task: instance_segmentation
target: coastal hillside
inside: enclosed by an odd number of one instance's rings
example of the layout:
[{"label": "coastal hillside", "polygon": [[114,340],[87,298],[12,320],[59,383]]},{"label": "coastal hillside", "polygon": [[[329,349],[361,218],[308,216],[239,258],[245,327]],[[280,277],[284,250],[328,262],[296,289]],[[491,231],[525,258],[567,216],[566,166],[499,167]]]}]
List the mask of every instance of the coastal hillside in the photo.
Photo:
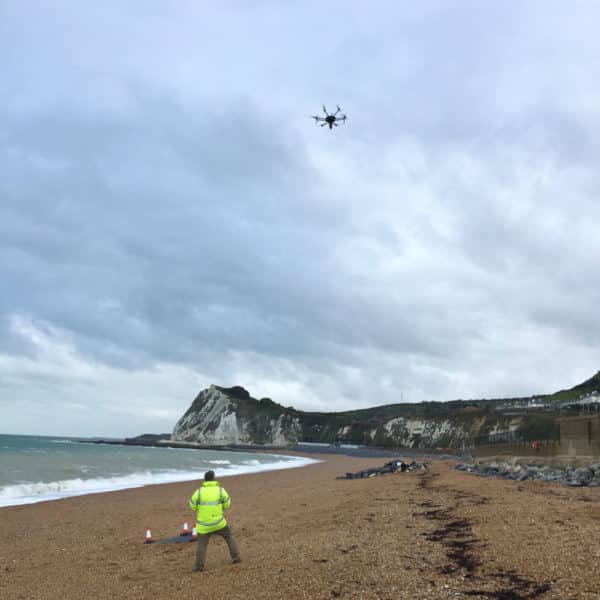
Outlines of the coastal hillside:
[{"label": "coastal hillside", "polygon": [[600,372],[584,382],[569,389],[546,395],[518,398],[462,400],[443,402],[401,403],[343,412],[306,412],[283,406],[269,398],[255,399],[241,386],[228,388],[212,385],[199,393],[183,416],[176,423],[171,437],[173,441],[217,445],[241,444],[286,446],[300,442],[349,443],[386,447],[434,448],[460,447],[484,440],[500,440],[510,435],[525,439],[551,439],[555,434],[554,418],[560,413],[568,414],[569,410],[580,403],[595,401],[600,389]]}]

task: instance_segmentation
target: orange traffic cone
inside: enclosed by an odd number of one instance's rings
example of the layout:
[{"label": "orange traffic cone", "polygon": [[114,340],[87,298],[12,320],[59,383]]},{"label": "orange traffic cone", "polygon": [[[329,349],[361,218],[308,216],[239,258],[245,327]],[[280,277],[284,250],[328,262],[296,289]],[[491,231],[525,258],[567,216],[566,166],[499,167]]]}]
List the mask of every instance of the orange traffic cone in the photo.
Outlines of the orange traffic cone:
[{"label": "orange traffic cone", "polygon": [[185,536],[188,535],[189,535],[190,531],[189,529],[188,522],[184,522],[182,531],[181,535]]},{"label": "orange traffic cone", "polygon": [[145,543],[148,544],[153,542],[152,535],[150,528],[147,528],[146,533],[145,539]]},{"label": "orange traffic cone", "polygon": [[196,527],[193,527],[191,535],[191,541],[197,540],[198,536],[196,529]]}]

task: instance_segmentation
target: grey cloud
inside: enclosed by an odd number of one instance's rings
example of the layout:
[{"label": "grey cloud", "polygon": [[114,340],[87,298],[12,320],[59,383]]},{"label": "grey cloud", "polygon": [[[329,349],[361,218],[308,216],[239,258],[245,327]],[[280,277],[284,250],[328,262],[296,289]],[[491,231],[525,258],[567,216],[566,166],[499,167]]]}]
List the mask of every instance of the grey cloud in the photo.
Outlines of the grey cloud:
[{"label": "grey cloud", "polygon": [[[302,400],[308,408],[357,406],[409,399],[450,399],[454,396],[535,393],[535,384],[559,379],[556,359],[542,354],[570,347],[570,372],[593,363],[597,273],[598,112],[586,102],[582,111],[576,97],[594,95],[592,79],[568,67],[579,55],[575,32],[582,31],[582,44],[595,48],[590,31],[575,17],[565,20],[564,53],[548,66],[545,56],[553,28],[547,5],[422,3],[419,7],[389,3],[374,13],[370,7],[340,2],[327,9],[344,13],[333,28],[321,5],[285,7],[275,2],[223,10],[186,5],[180,14],[164,14],[158,5],[142,15],[116,4],[88,11],[75,6],[41,5],[35,22],[19,5],[5,6],[0,50],[11,47],[15,58],[0,77],[0,211],[0,358],[42,360],[34,344],[10,329],[10,318],[17,314],[41,327],[56,327],[56,344],[65,338],[77,359],[133,377],[163,364],[190,369],[208,383],[245,384],[231,379],[235,373],[264,385],[283,381],[313,393]],[[330,132],[316,128],[307,117],[324,103],[340,102],[350,117],[345,128]],[[44,373],[30,376],[31,386],[45,390]],[[11,370],[12,393],[27,382]],[[69,402],[76,402],[80,391],[69,388]],[[49,44],[61,32],[61,44]]]}]

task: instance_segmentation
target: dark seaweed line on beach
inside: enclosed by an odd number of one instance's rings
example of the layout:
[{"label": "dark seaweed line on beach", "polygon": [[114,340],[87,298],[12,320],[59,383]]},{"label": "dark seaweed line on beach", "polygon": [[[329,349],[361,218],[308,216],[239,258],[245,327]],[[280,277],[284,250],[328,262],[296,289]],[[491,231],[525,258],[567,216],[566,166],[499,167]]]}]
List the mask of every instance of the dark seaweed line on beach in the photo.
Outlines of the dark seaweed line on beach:
[{"label": "dark seaweed line on beach", "polygon": [[[458,517],[456,512],[465,501],[470,502],[472,506],[488,503],[488,498],[474,494],[459,492],[454,495],[457,502],[450,507],[442,507],[427,500],[418,504],[418,507],[428,509],[423,512],[412,513],[414,517],[421,517],[441,524],[438,528],[422,534],[426,540],[435,543],[441,543],[445,547],[448,563],[441,568],[442,574],[464,573],[465,580],[484,582],[484,578],[478,573],[482,564],[477,552],[482,542],[475,536],[472,527],[473,523],[470,519]],[[469,589],[459,592],[464,596],[487,598],[494,600],[526,600],[538,598],[551,590],[551,582],[537,583],[521,576],[514,570],[493,572],[489,576],[502,581],[503,588],[495,591],[490,591],[483,589]],[[418,487],[423,490],[431,489],[437,474],[422,474]]]}]

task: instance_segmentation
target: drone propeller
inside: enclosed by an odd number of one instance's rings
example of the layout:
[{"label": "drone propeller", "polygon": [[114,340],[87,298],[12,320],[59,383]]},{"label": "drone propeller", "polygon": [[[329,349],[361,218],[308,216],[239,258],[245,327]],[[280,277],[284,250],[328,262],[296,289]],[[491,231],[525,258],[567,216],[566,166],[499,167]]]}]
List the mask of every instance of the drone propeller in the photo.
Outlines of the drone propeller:
[{"label": "drone propeller", "polygon": [[328,113],[325,105],[323,105],[322,107],[323,109],[323,113],[324,111],[325,115],[329,116],[329,113]]},{"label": "drone propeller", "polygon": [[338,104],[336,108],[337,108],[337,109],[335,113],[334,112],[334,116],[338,114],[341,110],[340,106]]}]

